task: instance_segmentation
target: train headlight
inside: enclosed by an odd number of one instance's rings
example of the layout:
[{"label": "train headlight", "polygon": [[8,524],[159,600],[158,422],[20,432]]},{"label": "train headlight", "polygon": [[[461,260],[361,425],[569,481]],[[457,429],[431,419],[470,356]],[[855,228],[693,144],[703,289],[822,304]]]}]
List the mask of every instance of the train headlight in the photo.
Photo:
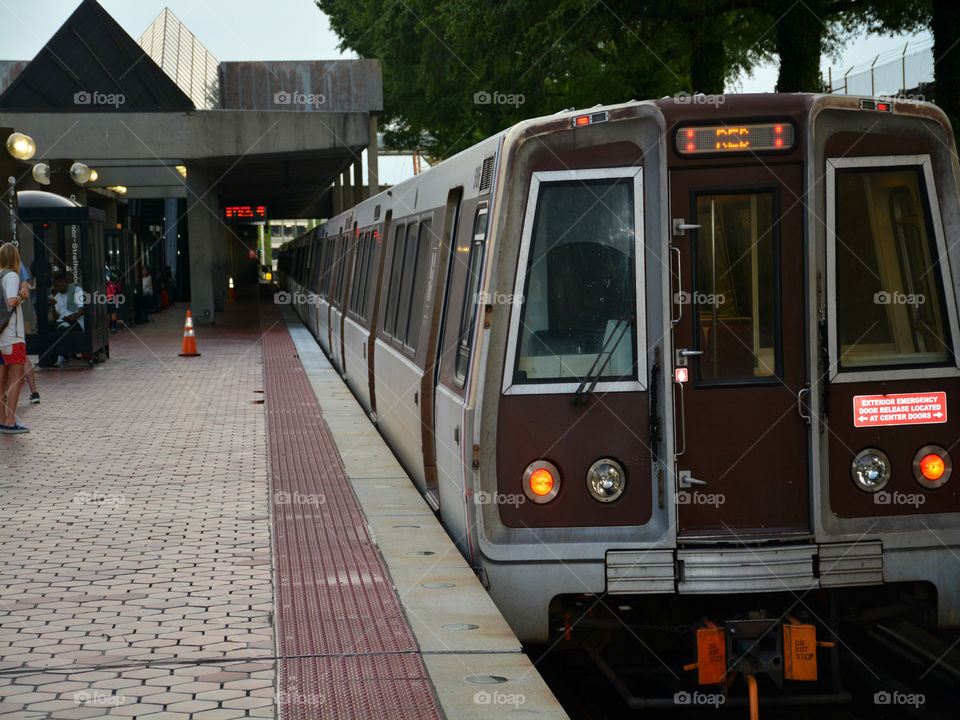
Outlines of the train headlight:
[{"label": "train headlight", "polygon": [[600,502],[612,502],[620,497],[625,487],[625,472],[623,468],[617,461],[607,458],[603,458],[593,463],[588,471],[586,480],[588,490],[593,498]]},{"label": "train headlight", "polygon": [[865,492],[874,493],[883,489],[889,481],[891,474],[891,463],[887,455],[877,448],[868,448],[859,452],[854,458],[851,468],[851,477],[857,488]]},{"label": "train headlight", "polygon": [[556,466],[546,460],[539,460],[529,464],[524,473],[522,483],[525,496],[534,503],[543,504],[549,502],[559,493],[560,485],[560,473]]},{"label": "train headlight", "polygon": [[915,478],[920,485],[929,489],[935,489],[943,486],[949,478],[952,472],[952,462],[950,456],[943,447],[936,445],[928,445],[919,449],[914,457],[913,464],[913,470]]}]

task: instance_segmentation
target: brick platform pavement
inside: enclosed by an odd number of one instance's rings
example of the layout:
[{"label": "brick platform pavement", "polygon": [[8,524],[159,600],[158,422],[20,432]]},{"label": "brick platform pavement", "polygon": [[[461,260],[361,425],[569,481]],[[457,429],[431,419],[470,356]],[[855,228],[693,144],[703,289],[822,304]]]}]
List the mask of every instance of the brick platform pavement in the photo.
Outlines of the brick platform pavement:
[{"label": "brick platform pavement", "polygon": [[111,337],[112,358],[103,367],[38,371],[41,405],[31,406],[22,397],[19,420],[33,430],[26,436],[0,436],[0,719],[49,718],[149,717],[153,720],[225,720],[243,717],[274,717],[275,681],[267,475],[261,346],[256,304],[241,302],[217,316],[218,326],[198,328],[200,358],[178,359],[185,306],[153,315],[154,323]]}]

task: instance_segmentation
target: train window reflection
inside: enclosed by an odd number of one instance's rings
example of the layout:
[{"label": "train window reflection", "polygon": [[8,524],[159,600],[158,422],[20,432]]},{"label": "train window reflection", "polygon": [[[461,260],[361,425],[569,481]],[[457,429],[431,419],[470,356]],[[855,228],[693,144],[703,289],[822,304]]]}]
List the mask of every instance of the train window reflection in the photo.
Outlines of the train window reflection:
[{"label": "train window reflection", "polygon": [[540,184],[531,238],[520,326],[515,382],[521,383],[584,378],[595,365],[603,380],[636,379],[636,307],[634,178],[620,178],[547,182]]},{"label": "train window reflection", "polygon": [[727,380],[772,377],[776,370],[775,239],[773,217],[773,193],[766,192],[747,194],[704,195],[697,197],[697,223],[702,227],[697,232],[695,246],[696,270],[694,290],[679,301],[691,304],[699,326],[700,378],[706,380]]},{"label": "train window reflection", "polygon": [[944,318],[942,271],[933,242],[925,184],[919,167],[838,171],[836,178],[836,312],[840,351],[839,363],[842,368],[915,364],[939,364],[949,360],[949,337]]},{"label": "train window reflection", "polygon": [[466,281],[458,332],[458,349],[455,367],[455,374],[459,381],[465,382],[470,356],[477,313],[480,303],[479,293],[481,276],[480,271],[483,255],[487,226],[488,213],[486,208],[481,208],[477,212],[474,222],[471,245],[469,254]]}]

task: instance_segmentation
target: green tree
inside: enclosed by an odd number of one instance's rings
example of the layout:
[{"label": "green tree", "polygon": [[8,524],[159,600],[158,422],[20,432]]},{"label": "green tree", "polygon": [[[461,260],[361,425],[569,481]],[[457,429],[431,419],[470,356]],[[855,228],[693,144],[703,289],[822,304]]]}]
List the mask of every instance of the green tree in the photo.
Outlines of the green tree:
[{"label": "green tree", "polygon": [[[718,0],[637,3],[633,0],[562,0],[548,5],[528,0],[492,4],[473,0],[406,0],[402,4],[385,0],[317,0],[346,49],[380,59],[384,75],[384,115],[381,120],[387,147],[420,149],[433,158],[444,157],[526,117],[550,114],[562,109],[674,94],[681,91],[722,92],[724,84],[769,55],[769,49],[755,41],[765,29],[757,12],[726,7]],[[716,22],[702,22],[709,11],[717,14]]]},{"label": "green tree", "polygon": [[947,0],[933,0],[931,24],[934,40],[935,95],[937,103],[949,117],[956,133],[960,132],[960,3]]},{"label": "green tree", "polygon": [[725,86],[758,63],[780,56],[778,92],[820,92],[820,60],[822,53],[835,53],[852,34],[867,30],[893,33],[917,29],[929,22],[931,2],[953,5],[945,0],[756,0],[558,0],[549,4],[526,0],[497,3],[465,0],[315,0],[341,39],[341,47],[382,61],[385,111],[381,123],[388,148],[419,149],[432,159],[443,158],[525,118],[553,113],[563,109],[690,92],[721,93]]}]

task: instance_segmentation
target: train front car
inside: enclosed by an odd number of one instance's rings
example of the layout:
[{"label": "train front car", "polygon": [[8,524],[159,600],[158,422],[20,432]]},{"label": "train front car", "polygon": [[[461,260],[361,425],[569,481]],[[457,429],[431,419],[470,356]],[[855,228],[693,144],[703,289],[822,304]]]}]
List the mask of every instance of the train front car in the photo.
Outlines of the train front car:
[{"label": "train front car", "polygon": [[[472,435],[476,521],[469,551],[486,576],[491,594],[523,641],[585,640],[606,673],[618,643],[641,639],[648,671],[678,678],[677,687],[720,686],[735,674],[763,676],[787,693],[818,678],[818,664],[836,663],[838,619],[864,617],[871,607],[907,608],[916,623],[927,613],[932,627],[960,627],[960,500],[951,474],[960,417],[950,406],[960,394],[956,284],[950,273],[960,262],[957,166],[951,129],[944,115],[930,104],[810,95],[693,97],[623,105],[529,121],[506,132],[499,160],[477,365],[484,375],[476,390],[478,429]],[[825,681],[801,691],[825,701],[840,692],[834,672]]]}]

